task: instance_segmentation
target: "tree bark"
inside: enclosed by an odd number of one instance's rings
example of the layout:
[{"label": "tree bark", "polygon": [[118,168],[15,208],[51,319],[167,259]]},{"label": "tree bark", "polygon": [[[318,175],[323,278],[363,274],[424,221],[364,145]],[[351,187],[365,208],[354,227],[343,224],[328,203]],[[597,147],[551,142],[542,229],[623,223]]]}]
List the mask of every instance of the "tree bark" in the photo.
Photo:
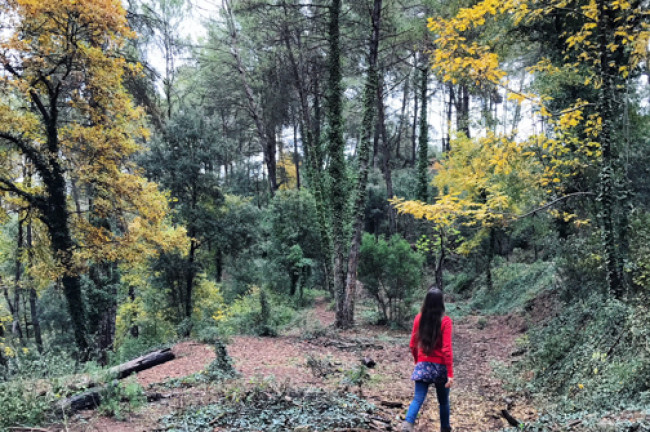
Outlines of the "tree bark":
[{"label": "tree bark", "polygon": [[[383,94],[383,85],[377,87],[377,95],[378,117],[382,141],[382,169],[386,186],[386,190],[388,199],[393,198],[394,194],[392,181],[391,152],[390,140],[389,140],[386,128],[384,99]],[[389,233],[393,234],[396,230],[396,214],[391,204],[388,207]]]},{"label": "tree bark", "polygon": [[327,115],[329,126],[328,130],[329,172],[331,180],[330,193],[333,248],[333,277],[336,305],[336,315],[335,326],[340,327],[346,327],[347,323],[345,308],[346,271],[345,266],[345,222],[347,198],[347,173],[345,157],[345,143],[343,138],[342,95],[342,82],[340,40],[340,22],[341,0],[332,0],[329,9],[328,40],[330,50],[328,61],[328,86]]},{"label": "tree bark", "polygon": [[24,337],[21,325],[20,324],[20,299],[22,272],[22,265],[21,258],[23,249],[24,237],[24,219],[19,216],[18,223],[18,231],[16,241],[16,254],[14,274],[14,282],[13,305],[8,302],[13,319],[12,324],[12,333],[19,338],[21,344],[24,344]]},{"label": "tree bark", "polygon": [[404,126],[406,122],[406,109],[408,105],[409,100],[408,96],[410,91],[410,70],[405,80],[403,90],[402,105],[400,114],[395,147],[396,147],[396,151],[395,155],[397,160],[401,159],[401,154],[400,150]]},{"label": "tree bark", "polygon": [[455,98],[456,102],[457,130],[464,133],[470,139],[469,118],[469,103],[470,99],[468,86],[464,84],[459,87],[458,97]]},{"label": "tree bark", "polygon": [[293,130],[294,158],[294,162],[296,173],[296,187],[299,191],[301,189],[300,172],[300,166],[298,148],[298,143],[297,145],[298,137],[297,139],[298,133],[298,128],[297,121],[294,113],[293,124]]},{"label": "tree bark", "polygon": [[374,0],[372,15],[372,29],[369,47],[369,64],[364,92],[364,113],[362,121],[362,133],[357,154],[358,154],[359,174],[357,181],[356,194],[353,212],[353,236],[348,256],[343,317],[341,322],[337,322],[337,326],[343,328],[351,327],[354,322],[354,312],[356,296],[358,262],[365,209],[367,183],[369,168],[369,148],[371,135],[373,130],[379,80],[377,66],[382,0]]},{"label": "tree bark", "polygon": [[[625,285],[623,273],[623,260],[621,251],[618,245],[619,236],[624,237],[626,228],[617,223],[617,209],[620,213],[617,196],[623,193],[616,181],[616,176],[620,174],[615,147],[613,140],[616,128],[614,104],[617,84],[614,78],[618,76],[614,59],[610,52],[610,45],[613,41],[612,34],[615,27],[615,14],[604,0],[599,0],[597,4],[599,18],[598,23],[598,41],[600,54],[599,73],[602,82],[597,103],[597,108],[602,121],[602,127],[598,137],[601,148],[602,155],[599,179],[598,201],[600,205],[600,217],[601,239],[604,251],[606,277],[609,290],[614,297],[620,298],[624,295]],[[617,234],[617,226],[621,232]]]},{"label": "tree bark", "polygon": [[422,69],[421,84],[421,103],[420,126],[417,173],[417,198],[421,201],[426,202],[428,198],[428,169],[429,165],[428,156],[428,130],[427,107],[428,73],[429,69],[427,65]]},{"label": "tree bark", "polygon": [[51,181],[45,183],[48,194],[48,204],[43,214],[51,239],[51,243],[54,255],[58,257],[65,273],[62,278],[62,282],[74,333],[75,341],[82,357],[86,359],[88,346],[86,320],[86,308],[82,296],[80,277],[74,263],[73,252],[74,244],[69,227],[69,217],[66,202],[66,185],[62,169],[55,158],[59,151],[51,153],[50,162],[52,169]]},{"label": "tree bark", "polygon": [[[173,360],[176,355],[168,348],[150,353],[109,369],[109,374],[114,375],[116,379],[110,385],[118,385],[116,380],[120,380],[134,373],[148,369],[169,361]],[[65,399],[58,401],[55,406],[55,412],[69,414],[86,409],[94,409],[98,407],[101,402],[101,398],[102,392],[106,389],[106,385],[101,387],[96,387],[97,383],[87,382],[84,386],[93,388],[92,389]]]},{"label": "tree bark", "polygon": [[417,80],[417,68],[415,68],[414,77],[414,90],[413,95],[414,103],[413,120],[411,130],[411,168],[415,168],[417,159],[417,136],[418,114],[418,103]]},{"label": "tree bark", "polygon": [[[33,282],[30,276],[30,311],[32,326],[33,327],[35,340],[39,353],[43,353],[43,345],[41,328],[40,323],[40,317],[38,309],[38,298],[36,290],[33,285]],[[28,256],[30,268],[32,267],[33,263],[32,224],[31,216],[27,226],[26,244],[28,249]]]}]

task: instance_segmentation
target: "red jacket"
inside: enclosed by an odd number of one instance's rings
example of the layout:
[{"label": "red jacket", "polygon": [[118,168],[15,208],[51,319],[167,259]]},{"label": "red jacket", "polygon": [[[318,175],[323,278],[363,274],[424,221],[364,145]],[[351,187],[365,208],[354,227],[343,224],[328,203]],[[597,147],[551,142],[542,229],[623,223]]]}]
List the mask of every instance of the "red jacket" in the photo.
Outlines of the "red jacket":
[{"label": "red jacket", "polygon": [[419,345],[418,332],[421,314],[418,314],[415,318],[410,343],[410,348],[414,358],[415,363],[422,362],[430,362],[445,365],[447,369],[448,377],[453,378],[454,374],[453,369],[452,327],[452,321],[450,317],[444,316],[441,323],[441,337],[435,347],[429,353],[425,353]]}]

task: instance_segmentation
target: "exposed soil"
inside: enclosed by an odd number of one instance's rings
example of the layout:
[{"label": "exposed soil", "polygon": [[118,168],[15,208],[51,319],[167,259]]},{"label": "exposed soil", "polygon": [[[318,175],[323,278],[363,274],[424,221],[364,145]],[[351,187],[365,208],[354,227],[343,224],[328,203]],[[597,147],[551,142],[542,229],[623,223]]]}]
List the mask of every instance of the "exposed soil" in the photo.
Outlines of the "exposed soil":
[{"label": "exposed soil", "polygon": [[172,350],[176,357],[174,360],[141,372],[137,374],[137,380],[145,388],[152,384],[166,381],[173,378],[181,378],[200,371],[216,357],[214,351],[211,346],[195,342],[187,341],[175,345]]},{"label": "exposed soil", "polygon": [[[408,348],[409,334],[405,331],[392,331],[373,326],[360,326],[352,330],[341,332],[330,330],[305,340],[299,332],[274,338],[262,338],[246,336],[233,337],[227,348],[241,377],[237,380],[240,386],[253,385],[257,382],[270,379],[295,388],[316,387],[331,389],[346,387],[343,381],[344,372],[356,366],[362,357],[370,357],[378,364],[370,371],[371,379],[362,389],[363,396],[379,406],[381,401],[402,402],[402,408],[383,408],[385,414],[394,419],[394,427],[399,425],[411,400],[413,383],[409,379],[414,364]],[[470,316],[454,321],[455,385],[451,393],[452,416],[451,421],[454,431],[462,432],[495,431],[508,425],[498,413],[507,406],[504,400],[507,396],[492,371],[491,363],[495,361],[509,363],[515,350],[514,341],[525,328],[525,321],[517,316],[485,318]],[[217,392],[209,386],[198,386],[193,388],[163,389],[164,399],[126,416],[127,420],[120,421],[100,416],[93,412],[84,412],[74,417],[67,429],[73,431],[103,431],[130,432],[155,430],[160,416],[188,406],[216,402]],[[177,359],[138,374],[137,381],[146,388],[173,378],[180,378],[202,370],[213,360],[214,354],[211,346],[194,342],[183,342],[173,348]],[[416,431],[434,431],[439,429],[438,408],[434,392],[430,393],[416,425]],[[330,328],[335,318],[324,300],[319,300],[309,318],[320,321],[321,327]],[[522,422],[536,417],[536,411],[513,397],[510,403],[510,413]],[[324,376],[314,372],[308,365],[308,357],[321,363],[329,374]]]}]

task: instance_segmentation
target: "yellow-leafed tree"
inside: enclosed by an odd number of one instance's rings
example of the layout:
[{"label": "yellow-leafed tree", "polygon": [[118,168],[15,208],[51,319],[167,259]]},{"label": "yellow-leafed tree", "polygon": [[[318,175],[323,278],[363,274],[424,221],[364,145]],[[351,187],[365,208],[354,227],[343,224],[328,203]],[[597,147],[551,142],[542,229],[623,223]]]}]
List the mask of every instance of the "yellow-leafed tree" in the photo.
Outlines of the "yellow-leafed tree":
[{"label": "yellow-leafed tree", "polygon": [[[88,260],[111,261],[143,259],[155,253],[157,249],[185,243],[183,233],[166,226],[167,200],[154,183],[146,181],[129,159],[147,135],[142,111],[134,107],[123,85],[124,73],[137,73],[137,67],[128,64],[120,53],[126,39],[134,36],[127,25],[126,14],[119,0],[0,0],[0,69],[0,153],[4,156],[0,166],[0,190],[4,197],[21,201],[24,207],[32,210],[48,231],[51,251],[56,260],[56,275],[60,278],[70,314],[77,346],[83,352],[88,348],[88,342],[80,277]],[[29,182],[9,163],[2,163],[17,156],[25,160],[34,179]],[[108,218],[115,220],[119,230],[95,221]]]},{"label": "yellow-leafed tree", "polygon": [[[507,161],[495,153],[512,146],[529,149],[519,154],[523,165],[516,169],[532,169],[529,186],[544,192],[537,204],[543,209],[578,193],[566,187],[572,179],[587,172],[595,172],[591,190],[579,190],[579,194],[595,196],[598,208],[596,216],[602,240],[603,263],[610,292],[619,297],[624,291],[623,263],[625,255],[627,217],[624,200],[627,195],[627,186],[619,155],[623,143],[624,117],[616,107],[625,97],[627,82],[647,63],[650,34],[650,15],[644,2],[637,0],[482,0],[469,7],[463,8],[451,18],[431,17],[428,28],[436,34],[431,58],[432,69],[441,81],[451,83],[469,80],[477,86],[504,88],[509,99],[532,105],[547,126],[542,133],[518,144],[501,142],[496,148],[475,143],[477,154],[472,160],[481,167],[493,165],[491,169],[467,173],[474,167],[455,164],[453,144],[450,158],[445,164],[441,175],[462,180],[462,193],[453,193],[455,184],[446,184],[450,193],[441,193],[436,204],[428,206],[418,203],[401,203],[402,211],[443,222],[460,215],[486,226],[498,222],[504,213],[521,213],[524,209],[512,207],[519,201],[512,190],[492,189],[500,183],[498,160]],[[560,77],[573,92],[512,91],[508,68],[514,65],[517,70],[524,64],[532,81],[541,76],[549,78]],[[498,54],[510,44],[524,51],[536,45],[529,53],[512,54],[506,61]],[[512,40],[512,33],[531,40],[527,47],[521,40]],[[545,49],[539,35],[551,42],[552,48]],[[530,57],[537,59],[526,64]],[[468,143],[458,142],[461,147]]]}]

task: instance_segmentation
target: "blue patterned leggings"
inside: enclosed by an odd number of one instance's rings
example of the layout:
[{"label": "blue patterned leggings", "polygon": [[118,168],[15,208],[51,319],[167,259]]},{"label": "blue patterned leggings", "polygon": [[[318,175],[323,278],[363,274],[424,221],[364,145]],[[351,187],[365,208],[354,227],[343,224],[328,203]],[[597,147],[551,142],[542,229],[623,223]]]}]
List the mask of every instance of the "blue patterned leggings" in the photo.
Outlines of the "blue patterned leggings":
[{"label": "blue patterned leggings", "polygon": [[[410,406],[406,417],[406,421],[412,424],[414,424],[421,407],[427,395],[429,387],[431,384],[420,381],[415,381],[415,391],[414,398]],[[450,428],[450,406],[449,397],[450,389],[445,388],[445,384],[434,384],[436,389],[436,393],[439,405],[441,428]]]}]

